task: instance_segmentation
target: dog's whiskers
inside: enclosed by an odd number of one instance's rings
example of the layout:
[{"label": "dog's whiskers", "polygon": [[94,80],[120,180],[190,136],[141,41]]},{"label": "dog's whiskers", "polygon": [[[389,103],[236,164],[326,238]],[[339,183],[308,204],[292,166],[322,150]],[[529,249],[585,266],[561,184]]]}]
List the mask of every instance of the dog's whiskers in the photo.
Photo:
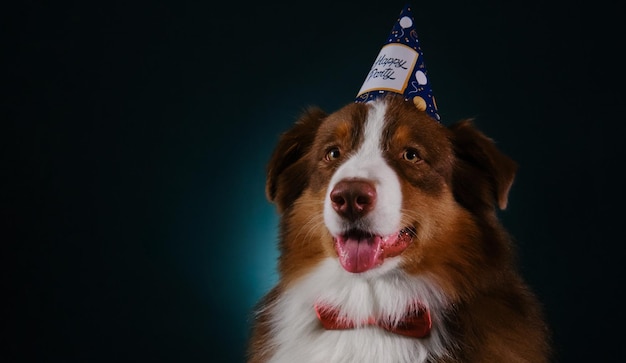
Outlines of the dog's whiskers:
[{"label": "dog's whiskers", "polygon": [[302,237],[301,241],[305,241],[309,239],[314,232],[314,231],[324,224],[323,218],[319,215],[309,220],[303,225],[301,227],[295,237],[297,239],[300,237]]},{"label": "dog's whiskers", "polygon": [[314,200],[307,199],[303,200],[297,200],[293,203],[294,207],[295,205],[302,206],[322,206],[324,205],[324,201]]}]

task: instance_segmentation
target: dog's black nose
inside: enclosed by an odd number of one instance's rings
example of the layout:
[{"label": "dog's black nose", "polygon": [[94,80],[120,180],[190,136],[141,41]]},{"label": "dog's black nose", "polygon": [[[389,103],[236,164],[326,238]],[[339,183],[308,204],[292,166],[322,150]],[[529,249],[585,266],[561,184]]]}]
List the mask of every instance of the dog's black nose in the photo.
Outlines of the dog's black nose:
[{"label": "dog's black nose", "polygon": [[376,201],[376,190],[373,184],[365,180],[356,179],[350,180],[343,180],[337,183],[330,194],[330,198],[333,209],[341,216],[352,221],[364,216],[369,212],[374,209]]}]

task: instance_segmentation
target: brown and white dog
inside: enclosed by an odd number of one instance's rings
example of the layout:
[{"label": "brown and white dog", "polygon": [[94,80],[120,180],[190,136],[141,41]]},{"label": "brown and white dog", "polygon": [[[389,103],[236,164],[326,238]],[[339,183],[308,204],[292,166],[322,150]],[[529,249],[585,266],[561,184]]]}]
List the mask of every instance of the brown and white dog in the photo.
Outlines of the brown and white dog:
[{"label": "brown and white dog", "polygon": [[249,346],[249,362],[323,363],[340,362],[547,362],[549,354],[548,332],[539,303],[515,268],[513,243],[497,218],[496,208],[504,209],[517,167],[515,163],[497,149],[493,142],[466,120],[445,127],[400,97],[393,95],[368,103],[353,103],[329,115],[317,108],[308,109],[292,128],[282,135],[268,166],[266,193],[281,214],[278,271],[281,280],[259,303]]}]

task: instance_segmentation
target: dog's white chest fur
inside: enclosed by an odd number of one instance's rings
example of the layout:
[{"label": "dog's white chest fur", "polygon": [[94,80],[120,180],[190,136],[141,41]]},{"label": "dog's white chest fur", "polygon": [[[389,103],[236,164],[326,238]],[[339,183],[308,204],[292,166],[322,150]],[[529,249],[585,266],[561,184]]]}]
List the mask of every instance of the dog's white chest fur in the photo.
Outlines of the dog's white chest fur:
[{"label": "dog's white chest fur", "polygon": [[[342,269],[337,260],[329,258],[325,260],[313,271],[286,291],[271,308],[273,335],[271,344],[275,353],[269,361],[273,363],[294,363],[375,362],[380,363],[425,362],[429,356],[445,355],[445,330],[441,325],[441,315],[445,302],[437,287],[430,281],[422,277],[412,277],[395,268],[397,261],[389,260],[381,268],[362,274],[351,274]],[[324,303],[339,308],[347,317],[356,321],[362,321],[373,315],[382,314],[398,317],[405,313],[406,307],[417,299],[430,310],[433,326],[430,336],[419,339],[401,336],[373,326],[366,326],[350,330],[324,330],[317,318],[313,307],[317,303]]]}]

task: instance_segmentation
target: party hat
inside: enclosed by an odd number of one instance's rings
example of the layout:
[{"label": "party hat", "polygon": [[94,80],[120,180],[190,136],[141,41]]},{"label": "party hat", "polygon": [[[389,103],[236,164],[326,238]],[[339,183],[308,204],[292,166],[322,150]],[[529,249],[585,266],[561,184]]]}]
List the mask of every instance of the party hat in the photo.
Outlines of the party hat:
[{"label": "party hat", "polygon": [[419,110],[425,111],[439,122],[440,118],[425,67],[423,54],[418,39],[410,6],[406,5],[400,14],[386,42],[383,46],[357,95],[355,102],[367,102],[383,95],[388,92],[402,94],[407,101],[412,101]]}]

